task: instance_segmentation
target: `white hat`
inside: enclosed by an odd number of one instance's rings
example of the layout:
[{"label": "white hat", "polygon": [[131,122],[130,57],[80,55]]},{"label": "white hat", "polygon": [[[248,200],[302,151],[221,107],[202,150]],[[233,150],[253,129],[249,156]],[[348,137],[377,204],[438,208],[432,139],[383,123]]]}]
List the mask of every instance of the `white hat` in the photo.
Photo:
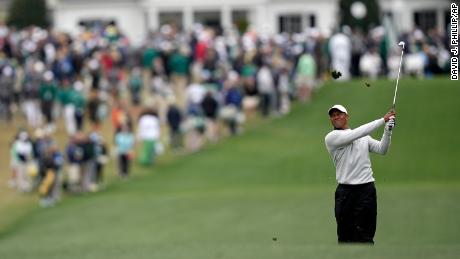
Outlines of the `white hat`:
[{"label": "white hat", "polygon": [[75,81],[73,85],[73,87],[76,91],[80,92],[84,90],[85,86],[84,86],[83,82],[79,81]]},{"label": "white hat", "polygon": [[328,110],[328,114],[330,115],[332,110],[336,109],[346,114],[348,114],[348,113],[345,107],[339,104],[337,104],[333,106]]},{"label": "white hat", "polygon": [[43,62],[39,61],[38,60],[35,64],[34,62],[34,68],[35,72],[40,73],[41,73],[45,70],[45,66]]},{"label": "white hat", "polygon": [[2,71],[2,73],[5,77],[9,77],[13,75],[13,69],[9,66],[5,66]]},{"label": "white hat", "polygon": [[49,71],[46,71],[43,76],[44,80],[47,81],[52,81],[54,79],[54,75],[53,72]]},{"label": "white hat", "polygon": [[26,141],[28,137],[28,135],[27,131],[21,131],[18,136],[18,138],[22,141]]}]

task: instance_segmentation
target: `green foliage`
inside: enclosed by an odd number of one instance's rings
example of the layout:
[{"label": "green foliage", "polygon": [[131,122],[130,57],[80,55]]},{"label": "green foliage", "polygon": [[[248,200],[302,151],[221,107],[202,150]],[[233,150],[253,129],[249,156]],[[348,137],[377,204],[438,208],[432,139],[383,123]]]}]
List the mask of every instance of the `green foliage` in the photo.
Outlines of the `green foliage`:
[{"label": "green foliage", "polygon": [[[377,0],[339,0],[340,20],[340,25],[347,25],[353,28],[358,28],[364,31],[366,31],[371,28],[380,24],[381,13],[380,12],[380,8]],[[360,19],[356,19],[351,13],[350,8],[354,2],[362,2],[366,6],[367,10],[366,16]]]},{"label": "green foliage", "polygon": [[42,27],[46,27],[49,25],[47,17],[47,13],[46,0],[13,0],[10,6],[9,12],[7,20],[8,25],[13,26],[20,28],[27,27],[33,25]]},{"label": "green foliage", "polygon": [[237,28],[239,33],[243,34],[248,29],[249,25],[249,23],[247,19],[239,19],[235,21],[236,27]]}]

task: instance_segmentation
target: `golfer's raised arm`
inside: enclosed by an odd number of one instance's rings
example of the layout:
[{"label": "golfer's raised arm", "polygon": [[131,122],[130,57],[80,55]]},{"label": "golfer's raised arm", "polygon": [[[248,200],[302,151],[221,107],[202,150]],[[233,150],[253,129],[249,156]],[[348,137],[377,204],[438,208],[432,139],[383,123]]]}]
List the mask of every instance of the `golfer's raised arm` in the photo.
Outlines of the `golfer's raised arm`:
[{"label": "golfer's raised arm", "polygon": [[[384,155],[385,154],[386,154],[389,148],[391,142],[392,128],[394,127],[394,116],[394,112],[390,111],[384,118],[384,120],[387,120],[387,116],[388,114],[388,119],[389,121],[385,127],[385,128],[384,132],[380,141],[375,140],[371,137],[369,137],[369,151],[375,153]],[[389,118],[393,118],[391,121]]]},{"label": "golfer's raised arm", "polygon": [[363,125],[355,129],[351,130],[335,130],[329,133],[325,138],[326,143],[328,147],[340,147],[349,144],[357,139],[368,135],[376,129],[385,124],[384,118],[381,118]]},{"label": "golfer's raised arm", "polygon": [[372,138],[369,139],[369,151],[375,153],[384,155],[385,154],[386,154],[389,148],[391,141],[391,132],[385,131],[380,141],[378,141]]}]

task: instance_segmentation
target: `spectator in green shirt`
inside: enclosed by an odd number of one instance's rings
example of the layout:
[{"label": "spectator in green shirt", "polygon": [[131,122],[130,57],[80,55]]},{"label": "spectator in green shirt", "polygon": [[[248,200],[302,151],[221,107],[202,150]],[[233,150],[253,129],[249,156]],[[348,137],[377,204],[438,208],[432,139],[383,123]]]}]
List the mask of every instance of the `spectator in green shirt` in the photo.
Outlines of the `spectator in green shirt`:
[{"label": "spectator in green shirt", "polygon": [[51,71],[47,71],[44,75],[44,80],[41,84],[39,89],[39,93],[41,108],[42,113],[45,117],[47,125],[47,129],[51,132],[54,131],[54,120],[53,115],[54,103],[57,98],[58,89],[54,80],[54,76]]},{"label": "spectator in green shirt", "polygon": [[185,45],[179,48],[181,49],[175,51],[170,57],[168,63],[168,67],[171,74],[171,80],[174,93],[177,99],[177,103],[181,108],[185,108],[185,89],[187,84],[190,65],[189,49]]},{"label": "spectator in green shirt", "polygon": [[186,51],[184,50],[180,50],[182,51],[177,51],[173,54],[172,55],[169,60],[169,69],[172,75],[173,74],[184,76],[187,76],[189,72],[190,61],[188,56],[186,55]]},{"label": "spectator in green shirt", "polygon": [[153,65],[153,61],[157,56],[158,58],[159,54],[157,50],[151,46],[149,46],[145,48],[145,49],[142,53],[142,65],[144,69],[148,69],[148,70],[152,69]]},{"label": "spectator in green shirt", "polygon": [[305,52],[304,54],[300,56],[296,69],[296,81],[297,91],[298,97],[301,102],[306,102],[310,101],[311,97],[312,90],[315,84],[316,70],[316,63],[313,57],[310,53]]},{"label": "spectator in green shirt", "polygon": [[132,69],[131,74],[129,80],[129,88],[131,95],[131,100],[133,105],[139,105],[141,100],[142,84],[142,79],[141,70],[137,67],[136,67]]}]

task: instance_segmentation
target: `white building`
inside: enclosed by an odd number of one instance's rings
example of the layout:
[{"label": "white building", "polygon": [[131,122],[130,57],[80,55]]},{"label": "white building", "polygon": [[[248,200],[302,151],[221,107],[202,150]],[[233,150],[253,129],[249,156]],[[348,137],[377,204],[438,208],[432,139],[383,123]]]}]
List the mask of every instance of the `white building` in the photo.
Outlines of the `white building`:
[{"label": "white building", "polygon": [[0,22],[2,22],[6,20],[7,12],[7,11],[9,7],[10,1],[8,0],[0,0]]},{"label": "white building", "polygon": [[[54,23],[55,28],[73,33],[78,32],[78,25],[84,23],[107,22],[114,21],[128,37],[135,43],[140,43],[145,37],[149,30],[157,30],[162,24],[171,23],[182,29],[188,29],[197,22],[226,29],[231,27],[233,23],[248,23],[261,33],[277,33],[283,31],[300,32],[309,27],[315,27],[327,35],[336,26],[338,19],[338,0],[47,0],[53,13]],[[450,11],[450,0],[378,0],[384,13],[390,15],[398,26],[400,31],[407,31],[417,25],[423,28],[436,27],[443,31],[447,27]]]}]

